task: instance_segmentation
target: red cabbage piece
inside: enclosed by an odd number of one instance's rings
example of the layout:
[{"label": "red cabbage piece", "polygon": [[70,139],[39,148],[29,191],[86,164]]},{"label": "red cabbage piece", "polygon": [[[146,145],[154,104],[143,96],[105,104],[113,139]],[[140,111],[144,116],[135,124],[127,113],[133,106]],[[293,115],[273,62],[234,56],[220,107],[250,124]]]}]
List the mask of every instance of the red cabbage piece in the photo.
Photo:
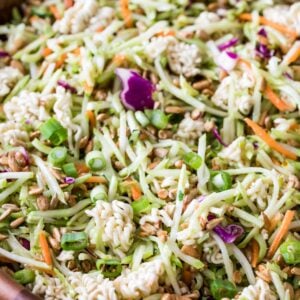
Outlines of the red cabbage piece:
[{"label": "red cabbage piece", "polygon": [[10,54],[8,52],[0,50],[0,58],[4,58],[10,56]]},{"label": "red cabbage piece", "polygon": [[58,80],[57,84],[60,86],[61,86],[67,90],[68,90],[72,93],[77,93],[77,92],[76,88],[72,86],[68,83],[62,80]]},{"label": "red cabbage piece", "polygon": [[219,66],[223,69],[228,72],[232,71],[235,67],[238,61],[238,56],[236,53],[229,51],[223,51],[225,52],[221,52],[221,54],[217,57],[216,61]]},{"label": "red cabbage piece", "polygon": [[19,238],[19,241],[20,243],[25,249],[30,250],[30,241],[24,238]]},{"label": "red cabbage piece", "polygon": [[[215,226],[213,230],[224,242],[228,244],[233,243],[244,233],[244,229],[240,225],[234,224],[230,224],[225,226],[219,225]],[[208,222],[216,217],[212,215],[208,215],[207,220],[208,218]]]},{"label": "red cabbage piece", "polygon": [[121,68],[117,68],[115,72],[120,79],[122,83],[123,88],[120,97],[123,104],[126,108],[134,111],[148,109],[154,109],[154,101],[152,95],[155,90],[155,86],[148,80],[144,78],[136,72],[132,70]]},{"label": "red cabbage piece", "polygon": [[265,29],[263,28],[262,28],[258,31],[258,35],[262,36],[266,38],[267,38],[267,33]]},{"label": "red cabbage piece", "polygon": [[29,165],[30,164],[30,160],[29,155],[25,148],[23,147],[21,147],[20,151],[22,154],[25,160],[27,165]]},{"label": "red cabbage piece", "polygon": [[261,43],[258,43],[256,46],[255,50],[256,50],[257,55],[261,57],[262,58],[268,59],[269,58],[273,56],[274,52],[275,51],[272,51],[265,45]]},{"label": "red cabbage piece", "polygon": [[65,176],[64,181],[66,184],[71,184],[75,183],[75,178],[71,177],[66,177]]},{"label": "red cabbage piece", "polygon": [[212,133],[217,140],[224,146],[226,147],[228,146],[222,139],[222,138],[219,133],[216,127],[213,127],[212,129]]},{"label": "red cabbage piece", "polygon": [[230,40],[223,43],[218,46],[218,49],[221,51],[227,50],[226,49],[236,45],[238,43],[239,39],[237,38],[234,38],[230,39]]}]

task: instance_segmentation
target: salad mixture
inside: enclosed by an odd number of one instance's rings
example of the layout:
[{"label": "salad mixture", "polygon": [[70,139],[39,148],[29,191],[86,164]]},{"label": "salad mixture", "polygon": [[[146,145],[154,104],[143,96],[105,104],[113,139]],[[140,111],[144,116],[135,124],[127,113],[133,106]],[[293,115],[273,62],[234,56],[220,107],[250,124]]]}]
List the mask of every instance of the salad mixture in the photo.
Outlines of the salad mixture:
[{"label": "salad mixture", "polygon": [[0,144],[0,260],[2,269],[43,299],[106,299],[186,300],[191,299],[287,300],[300,299],[300,221],[299,214],[300,192],[300,122],[300,1],[246,0],[189,1],[185,0],[31,0],[14,9],[11,23],[0,26]]}]

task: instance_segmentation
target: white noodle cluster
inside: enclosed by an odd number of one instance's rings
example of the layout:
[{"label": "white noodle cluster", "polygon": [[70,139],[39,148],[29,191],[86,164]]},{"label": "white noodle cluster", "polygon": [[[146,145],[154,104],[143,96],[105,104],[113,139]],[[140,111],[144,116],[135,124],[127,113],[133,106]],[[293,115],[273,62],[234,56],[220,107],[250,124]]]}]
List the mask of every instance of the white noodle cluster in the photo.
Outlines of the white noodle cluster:
[{"label": "white noodle cluster", "polygon": [[154,59],[160,55],[165,52],[168,58],[169,66],[173,72],[179,75],[181,74],[187,77],[193,76],[199,73],[199,66],[202,60],[198,47],[196,45],[192,45],[182,42],[178,42],[175,37],[171,36],[160,36],[158,37],[153,37],[149,42],[145,42],[144,45],[145,52],[149,58]]},{"label": "white noodle cluster", "polygon": [[106,26],[113,19],[114,15],[114,10],[109,7],[103,7],[101,8],[96,0],[77,0],[73,6],[66,11],[62,19],[58,21],[54,24],[54,29],[64,34],[72,33],[73,34],[81,32],[87,29],[90,31],[96,31],[100,28]]},{"label": "white noodle cluster", "polygon": [[1,68],[0,71],[0,99],[8,94],[11,90],[11,89],[22,76],[21,72],[17,69],[12,67],[6,66],[8,67]]},{"label": "white noodle cluster", "polygon": [[151,42],[145,42],[144,45],[145,52],[150,58],[154,59],[166,51],[171,44],[175,44],[178,42],[177,41],[174,37],[170,36],[161,36],[157,37],[153,37],[150,41]]},{"label": "white noodle cluster", "polygon": [[147,223],[154,224],[158,224],[163,223],[165,226],[170,227],[172,226],[172,222],[173,222],[170,216],[166,210],[164,209],[152,208],[150,214],[145,215],[140,219],[139,223],[141,226]]},{"label": "white noodle cluster", "polygon": [[256,202],[260,210],[264,210],[266,208],[269,201],[271,197],[270,186],[272,182],[272,178],[259,178],[257,179],[251,183],[246,192],[250,200],[255,203]]},{"label": "white noodle cluster", "polygon": [[13,121],[20,123],[27,121],[35,127],[39,127],[40,123],[46,120],[50,117],[46,107],[49,101],[49,96],[45,97],[39,93],[30,92],[25,90],[23,90],[18,96],[14,96],[10,101],[5,103],[3,107],[5,115],[8,120]]},{"label": "white noodle cluster", "polygon": [[56,101],[53,107],[54,112],[56,117],[65,128],[67,129],[68,133],[68,143],[71,150],[74,150],[73,139],[73,134],[75,134],[74,138],[75,138],[76,143],[77,141],[78,143],[82,136],[82,131],[81,127],[73,122],[72,117],[72,113],[71,109],[72,105],[72,98],[71,93],[66,91],[63,87],[58,86],[56,89],[56,93],[55,95]]},{"label": "white noodle cluster", "polygon": [[159,280],[162,276],[164,272],[163,263],[159,258],[150,262],[142,263],[136,271],[132,271],[128,270],[126,271],[114,281],[114,285],[118,295],[123,299],[128,299],[135,300],[142,299],[158,291],[159,285]]},{"label": "white noodle cluster", "polygon": [[92,244],[96,244],[96,240],[97,234],[101,233],[101,239],[106,246],[110,247],[111,251],[120,256],[120,257],[124,257],[126,253],[131,245],[133,235],[135,231],[135,226],[133,222],[133,211],[130,205],[126,203],[116,200],[112,201],[111,203],[100,200],[96,202],[96,206],[91,210],[87,210],[86,214],[90,216],[94,219],[96,225],[90,232],[90,236]]},{"label": "white noodle cluster", "polygon": [[213,264],[220,265],[218,264],[223,264],[223,257],[219,247],[216,242],[216,241],[212,239],[203,243],[203,256],[204,256],[206,261]]},{"label": "white noodle cluster", "polygon": [[191,141],[196,140],[198,141],[198,139],[201,135],[204,130],[204,123],[203,119],[200,118],[194,121],[191,117],[191,113],[187,112],[184,117],[182,121],[180,122],[178,130],[175,136],[186,142],[191,143]]},{"label": "white noodle cluster", "polygon": [[254,285],[249,285],[248,287],[244,288],[241,294],[238,298],[238,300],[276,300],[277,298],[271,290],[269,284],[262,280],[259,277]]},{"label": "white noodle cluster", "polygon": [[41,275],[40,274],[36,272],[36,275],[35,280],[33,284],[32,292],[37,295],[43,296],[44,299],[49,300],[70,300],[74,299],[68,292],[68,291],[59,278],[51,277],[45,274]]},{"label": "white noodle cluster", "polygon": [[9,145],[13,144],[17,141],[25,141],[25,142],[29,140],[29,136],[27,132],[24,130],[24,126],[18,123],[16,123],[12,121],[8,121],[8,122],[0,124],[0,142],[3,147]]},{"label": "white noodle cluster", "polygon": [[76,299],[81,300],[117,300],[117,298],[113,284],[113,282],[106,278],[103,278],[102,274],[96,272],[92,273],[84,274],[80,272],[73,272],[68,278],[69,282],[77,295]]},{"label": "white noodle cluster", "polygon": [[225,160],[231,165],[235,166],[236,165],[243,167],[241,166],[248,166],[253,152],[253,147],[254,147],[250,142],[246,141],[245,137],[239,137],[233,141],[229,146],[223,148],[218,154],[219,157]]},{"label": "white noodle cluster", "polygon": [[191,77],[196,75],[200,73],[199,66],[201,62],[201,57],[197,45],[180,42],[178,43],[172,44],[168,47],[167,58],[168,56],[169,65],[172,71],[177,74],[181,74],[187,77]]},{"label": "white noodle cluster", "polygon": [[300,3],[296,3],[290,6],[286,5],[279,5],[270,7],[265,9],[263,13],[264,15],[267,19],[280,24],[284,25],[288,28],[290,28],[296,30],[299,34],[300,32]]},{"label": "white noodle cluster", "polygon": [[224,78],[221,82],[212,98],[212,102],[217,106],[225,110],[229,110],[228,104],[229,98],[231,94],[234,94],[234,101],[233,105],[242,113],[248,115],[254,103],[254,101],[251,92],[255,85],[255,81],[253,77],[250,77],[247,72],[242,73],[237,71],[232,71],[230,75]]}]

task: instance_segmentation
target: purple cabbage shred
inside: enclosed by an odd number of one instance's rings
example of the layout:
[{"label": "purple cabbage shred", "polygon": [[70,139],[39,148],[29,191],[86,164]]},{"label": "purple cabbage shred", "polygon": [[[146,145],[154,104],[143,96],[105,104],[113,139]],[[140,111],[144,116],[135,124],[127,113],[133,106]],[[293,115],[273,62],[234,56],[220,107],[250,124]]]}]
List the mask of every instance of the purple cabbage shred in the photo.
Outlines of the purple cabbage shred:
[{"label": "purple cabbage shred", "polygon": [[230,40],[219,45],[218,48],[221,51],[227,50],[226,49],[234,46],[238,43],[239,39],[237,38],[234,38],[230,39]]},{"label": "purple cabbage shred", "polygon": [[67,82],[62,80],[58,80],[57,84],[62,87],[66,89],[67,90],[68,90],[72,93],[77,93],[77,92],[76,88],[72,86],[68,83]]},{"label": "purple cabbage shred", "polygon": [[155,90],[155,86],[148,80],[144,78],[136,72],[132,70],[122,68],[118,68],[115,72],[117,76],[118,76],[122,83],[122,91],[120,95],[121,100],[124,106],[128,109],[136,111],[140,110],[149,109],[154,109],[154,101],[152,95]]}]

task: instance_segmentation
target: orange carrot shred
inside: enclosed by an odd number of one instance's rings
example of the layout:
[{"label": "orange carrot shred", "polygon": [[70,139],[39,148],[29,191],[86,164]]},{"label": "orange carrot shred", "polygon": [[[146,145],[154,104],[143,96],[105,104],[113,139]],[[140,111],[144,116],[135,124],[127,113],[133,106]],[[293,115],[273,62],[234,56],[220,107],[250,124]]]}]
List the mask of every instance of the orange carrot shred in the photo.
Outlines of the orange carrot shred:
[{"label": "orange carrot shred", "polygon": [[85,163],[77,162],[74,163],[76,169],[78,173],[78,174],[87,173],[91,170],[87,167]]},{"label": "orange carrot shred", "polygon": [[74,1],[72,0],[64,0],[64,5],[66,9],[67,7],[67,9],[73,6],[74,5]]},{"label": "orange carrot shred", "polygon": [[126,60],[126,56],[121,54],[116,54],[118,55],[115,55],[113,59],[113,63],[118,67],[122,65]]},{"label": "orange carrot shred", "polygon": [[142,196],[142,194],[141,190],[139,186],[135,181],[131,186],[131,192],[133,200],[136,201]]},{"label": "orange carrot shred", "polygon": [[299,48],[288,58],[287,62],[287,66],[288,65],[294,62],[299,58],[300,54],[300,48]]},{"label": "orange carrot shred", "polygon": [[52,258],[50,248],[47,241],[46,235],[44,231],[41,231],[39,235],[39,242],[41,249],[44,260],[48,265],[52,266]]},{"label": "orange carrot shred", "polygon": [[[293,39],[296,39],[298,35],[297,32],[291,29],[289,29],[285,26],[275,22],[269,20],[264,17],[260,16],[259,19],[259,23],[263,25],[269,26],[275,29],[280,32],[289,36]],[[240,15],[239,18],[244,21],[251,21],[252,19],[252,15],[248,13],[244,13]]]},{"label": "orange carrot shred", "polygon": [[107,181],[104,177],[100,176],[92,176],[90,177],[84,182],[89,183],[107,183]]},{"label": "orange carrot shred", "polygon": [[283,112],[292,110],[293,108],[293,106],[292,106],[284,101],[285,100],[280,99],[276,93],[271,89],[269,85],[266,85],[265,90],[265,94],[269,101],[278,109]]},{"label": "orange carrot shred", "polygon": [[43,57],[47,57],[49,55],[53,52],[50,48],[47,47],[42,50],[42,55]]},{"label": "orange carrot shred", "polygon": [[96,30],[96,32],[100,33],[106,28],[103,26],[99,26]]},{"label": "orange carrot shred", "polygon": [[89,122],[92,128],[95,128],[96,124],[96,120],[94,112],[90,110],[87,110],[86,113],[87,118],[88,116]]},{"label": "orange carrot shred", "polygon": [[164,37],[171,36],[175,36],[176,34],[177,33],[173,30],[169,29],[168,30],[164,30],[157,32],[159,33],[154,34],[159,37],[159,36]]},{"label": "orange carrot shred", "polygon": [[56,68],[60,68],[64,63],[67,57],[67,54],[65,53],[63,54],[62,54],[59,58],[56,63]]},{"label": "orange carrot shred", "polygon": [[250,119],[249,118],[245,118],[245,121],[249,127],[253,130],[255,134],[261,138],[266,143],[270,146],[269,147],[285,156],[290,159],[295,160],[297,160],[297,155],[285,148],[277,142],[262,128],[256,123]]},{"label": "orange carrot shred", "polygon": [[251,243],[252,248],[251,259],[251,265],[254,269],[255,268],[258,262],[259,254],[259,246],[256,240],[253,239]]},{"label": "orange carrot shred", "polygon": [[50,5],[49,8],[50,12],[52,13],[56,20],[57,20],[61,19],[61,15],[58,9],[55,5]]},{"label": "orange carrot shred", "polygon": [[71,52],[75,55],[78,56],[80,56],[81,51],[79,47],[75,49]]},{"label": "orange carrot shred", "polygon": [[287,233],[288,233],[289,227],[294,217],[295,213],[295,211],[291,210],[286,211],[286,212],[282,222],[276,235],[269,249],[268,254],[268,258],[272,258],[278,248],[279,247],[282,240]]},{"label": "orange carrot shred", "polygon": [[130,10],[129,7],[129,0],[120,0],[120,5],[122,18],[124,19],[126,27],[132,27],[133,25],[132,15]]}]

